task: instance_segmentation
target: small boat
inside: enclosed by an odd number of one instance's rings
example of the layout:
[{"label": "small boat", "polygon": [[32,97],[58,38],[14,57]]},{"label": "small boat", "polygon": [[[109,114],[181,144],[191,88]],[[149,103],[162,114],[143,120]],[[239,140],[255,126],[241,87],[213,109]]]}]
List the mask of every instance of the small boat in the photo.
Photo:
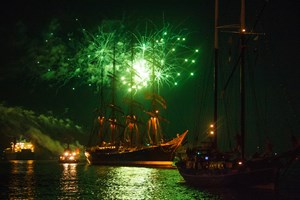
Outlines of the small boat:
[{"label": "small boat", "polygon": [[59,162],[62,163],[78,163],[79,161],[79,150],[73,151],[71,149],[68,144],[67,149],[66,147],[64,151],[59,157]]},{"label": "small boat", "polygon": [[11,142],[11,147],[4,150],[4,153],[5,159],[10,160],[35,160],[35,157],[34,146],[32,143],[21,137],[13,142]]}]

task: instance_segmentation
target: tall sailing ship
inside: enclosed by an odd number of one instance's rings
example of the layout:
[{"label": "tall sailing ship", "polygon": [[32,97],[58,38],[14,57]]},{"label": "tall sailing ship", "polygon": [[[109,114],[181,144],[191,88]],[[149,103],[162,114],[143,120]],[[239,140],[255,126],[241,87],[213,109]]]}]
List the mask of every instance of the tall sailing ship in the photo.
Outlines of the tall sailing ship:
[{"label": "tall sailing ship", "polygon": [[[160,113],[160,109],[166,109],[166,103],[163,97],[159,95],[155,87],[154,72],[154,68],[152,71],[152,90],[151,94],[146,95],[146,99],[151,100],[151,107],[150,111],[146,111],[141,104],[135,101],[132,92],[127,100],[129,109],[128,114],[124,114],[123,110],[116,102],[116,98],[117,82],[118,78],[116,74],[116,49],[114,45],[113,52],[112,70],[108,75],[111,81],[110,88],[111,100],[105,106],[104,94],[105,86],[103,82],[104,76],[103,68],[101,69],[100,98],[100,107],[97,113],[96,120],[96,125],[93,131],[91,139],[85,151],[85,155],[89,164],[106,165],[141,166],[162,167],[175,167],[173,162],[177,148],[181,145],[188,131],[187,130],[180,134],[175,134],[173,139],[166,139],[166,134],[163,133],[160,123],[165,120]],[[137,114],[137,109],[143,114],[147,116],[146,122],[141,122],[140,118]],[[133,61],[130,70],[131,75],[130,82],[133,86],[133,77],[136,73],[133,68]],[[98,137],[95,140],[94,134]],[[154,63],[152,67],[155,68]]]},{"label": "tall sailing ship", "polygon": [[[85,153],[87,160],[90,164],[113,165],[136,166],[167,167],[174,167],[173,162],[177,148],[181,145],[188,131],[187,130],[181,134],[177,134],[172,140],[165,140],[160,129],[160,119],[159,110],[157,109],[146,113],[150,116],[150,117],[147,123],[147,128],[145,132],[141,134],[138,127],[138,122],[136,116],[132,114],[126,116],[126,121],[125,125],[120,124],[114,117],[107,120],[104,116],[98,116],[97,121],[98,124],[97,131],[99,138],[102,138],[101,143],[93,146],[87,147]],[[121,110],[112,104],[110,106],[114,111]],[[105,130],[105,122],[109,121],[109,128]],[[105,141],[104,137],[107,135],[111,136]],[[156,94],[154,98],[159,98]],[[117,135],[121,133],[121,136]]]},{"label": "tall sailing ship", "polygon": [[[245,63],[246,37],[256,33],[246,32],[245,21],[245,0],[241,0],[241,24],[230,28],[238,28],[238,31],[230,32],[239,34],[240,38],[239,66],[240,66],[239,88],[240,92],[240,112],[239,116],[240,122],[239,127],[240,129],[236,135],[236,146],[231,150],[223,151],[220,147],[220,141],[217,137],[220,130],[220,121],[218,107],[219,92],[218,85],[219,73],[218,44],[218,33],[221,26],[218,25],[218,12],[219,1],[215,0],[215,20],[214,67],[214,99],[213,103],[214,107],[213,112],[214,117],[213,122],[206,130],[207,136],[203,141],[192,148],[187,148],[185,157],[175,163],[179,171],[186,183],[202,187],[226,187],[231,186],[235,187],[246,186],[254,186],[264,184],[273,184],[273,188],[275,185],[281,170],[296,158],[299,153],[299,145],[297,145],[291,150],[280,155],[273,153],[271,143],[267,144],[264,151],[256,154],[251,157],[246,157],[245,148],[246,144],[249,146],[246,139],[245,120],[246,116],[245,113],[245,74]],[[222,27],[228,28],[229,26]]]}]

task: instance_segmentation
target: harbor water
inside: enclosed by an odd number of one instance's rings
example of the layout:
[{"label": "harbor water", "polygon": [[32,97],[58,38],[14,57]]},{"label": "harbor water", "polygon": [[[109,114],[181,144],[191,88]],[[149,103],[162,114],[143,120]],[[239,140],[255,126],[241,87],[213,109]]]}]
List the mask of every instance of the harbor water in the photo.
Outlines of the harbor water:
[{"label": "harbor water", "polygon": [[0,161],[0,199],[102,199],[152,199],[156,199],[160,200],[167,199],[173,200],[174,199],[182,200],[201,199],[209,200],[218,199],[284,199],[297,199],[297,195],[291,196],[285,196],[292,192],[286,192],[288,187],[285,185],[285,192],[281,193],[266,189],[232,189],[227,188],[217,189],[201,189],[192,187],[186,184],[176,169],[164,169],[140,167],[104,166],[100,166],[90,165],[86,163],[61,164],[56,161]]}]

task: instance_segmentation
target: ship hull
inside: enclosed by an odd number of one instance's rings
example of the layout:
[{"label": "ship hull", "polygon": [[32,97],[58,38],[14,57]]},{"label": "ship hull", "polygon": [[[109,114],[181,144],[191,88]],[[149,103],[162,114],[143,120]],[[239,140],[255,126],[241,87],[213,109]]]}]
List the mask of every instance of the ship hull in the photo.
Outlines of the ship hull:
[{"label": "ship hull", "polygon": [[168,142],[164,143],[160,145],[155,145],[136,148],[127,148],[111,146],[105,147],[97,146],[88,148],[85,153],[87,161],[91,164],[102,165],[111,165],[134,166],[138,166],[161,167],[174,167],[173,162],[175,155],[176,150],[182,142],[186,135],[188,131],[178,136],[172,140]]},{"label": "ship hull", "polygon": [[30,151],[22,150],[24,151],[18,152],[5,152],[5,158],[8,160],[35,160],[35,153]]},{"label": "ship hull", "polygon": [[273,168],[268,168],[255,170],[235,171],[230,171],[225,174],[204,173],[197,170],[191,170],[178,167],[179,172],[187,184],[196,186],[204,188],[219,187],[251,187],[251,186],[267,184],[274,183],[276,172]]},{"label": "ship hull", "polygon": [[79,160],[61,160],[60,158],[59,163],[79,163]]},{"label": "ship hull", "polygon": [[151,147],[147,147],[139,149],[129,150],[127,151],[117,150],[110,152],[105,152],[102,150],[87,150],[86,153],[87,159],[90,164],[107,165],[114,165],[137,166],[150,166],[163,167],[172,166],[174,157],[175,148],[170,146],[155,146]]},{"label": "ship hull", "polygon": [[[294,149],[279,155],[263,157],[254,158],[247,161],[239,166],[238,165],[225,165],[217,165],[225,162],[221,160],[217,161],[199,161],[195,162],[195,160],[181,160],[176,162],[176,166],[180,174],[183,178],[187,184],[196,186],[205,187],[252,187],[268,186],[272,185],[272,189],[276,190],[278,186],[279,174],[286,170],[291,163],[298,158],[300,147]],[[234,164],[234,162],[227,162]]]}]

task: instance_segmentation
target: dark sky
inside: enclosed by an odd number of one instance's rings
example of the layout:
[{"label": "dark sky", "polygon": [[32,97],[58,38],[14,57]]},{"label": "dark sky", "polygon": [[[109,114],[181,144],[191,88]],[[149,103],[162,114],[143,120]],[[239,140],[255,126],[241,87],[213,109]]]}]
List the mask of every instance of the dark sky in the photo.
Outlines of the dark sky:
[{"label": "dark sky", "polygon": [[[103,19],[115,19],[130,18],[132,21],[147,18],[157,22],[163,19],[173,24],[185,27],[193,32],[193,39],[203,50],[200,64],[205,65],[211,65],[212,61],[213,35],[213,19],[214,15],[213,1],[209,0],[193,1],[189,0],[183,1],[163,1],[159,2],[147,1],[98,1],[94,0],[84,1],[69,1],[65,0],[57,1],[20,1],[14,0],[7,2],[1,6],[1,25],[0,29],[1,39],[1,46],[0,87],[1,91],[0,100],[11,106],[21,106],[39,113],[44,113],[51,110],[60,117],[69,117],[89,129],[92,124],[93,116],[93,111],[97,105],[98,95],[93,93],[90,88],[83,87],[75,94],[67,88],[63,87],[59,89],[46,82],[37,82],[23,67],[27,65],[25,56],[26,46],[22,46],[22,41],[26,42],[40,39],[42,33],[53,18],[58,18],[68,32],[74,26],[68,26],[74,18],[79,17],[81,25],[90,28],[97,26]],[[263,72],[259,78],[261,82],[259,87],[265,87],[264,111],[268,127],[267,131],[273,131],[275,124],[279,126],[275,129],[278,139],[275,144],[280,145],[279,140],[284,137],[278,134],[288,135],[292,133],[299,135],[299,112],[300,108],[299,79],[299,29],[299,1],[291,0],[284,1],[276,0],[265,1],[261,0],[248,0],[247,5],[247,22],[251,28],[256,24],[255,31],[266,34],[258,50],[259,59],[263,63],[258,71]],[[206,82],[200,74],[197,80],[187,81],[185,85],[177,89],[171,89],[167,91],[169,107],[167,117],[172,118],[170,132],[182,132],[186,129],[194,130],[196,122],[195,117],[197,109],[200,105],[197,99],[198,93],[203,94],[197,90],[204,90]],[[239,23],[239,5],[233,5],[236,1],[222,1],[220,10],[221,24],[234,24]],[[17,34],[17,26],[23,24],[22,34]],[[205,123],[210,120],[204,118]]]}]

